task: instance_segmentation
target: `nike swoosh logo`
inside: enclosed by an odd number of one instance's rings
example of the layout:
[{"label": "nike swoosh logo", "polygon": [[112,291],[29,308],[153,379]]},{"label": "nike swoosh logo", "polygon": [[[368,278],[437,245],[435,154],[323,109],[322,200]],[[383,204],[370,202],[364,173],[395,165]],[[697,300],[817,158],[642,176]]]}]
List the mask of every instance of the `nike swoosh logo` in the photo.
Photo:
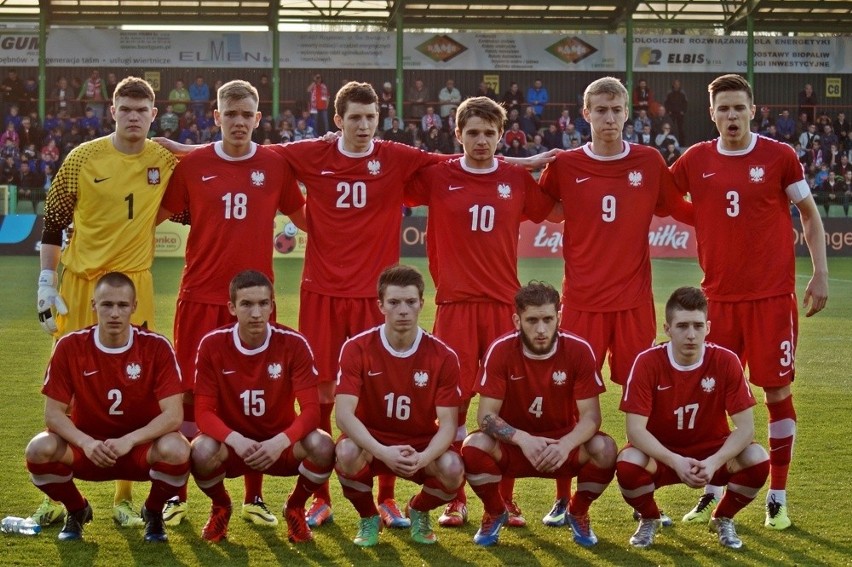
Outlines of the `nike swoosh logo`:
[{"label": "nike swoosh logo", "polygon": [[575,182],[578,184],[582,183],[590,179],[590,177],[585,177],[587,178],[576,178]]},{"label": "nike swoosh logo", "polygon": [[92,371],[84,371],[83,374],[86,377],[93,375],[99,372],[99,370],[94,370]]},{"label": "nike swoosh logo", "polygon": [[791,373],[792,371],[792,369],[788,369],[788,370],[781,372],[779,372],[779,377],[782,377],[787,375]]},{"label": "nike swoosh logo", "polygon": [[787,444],[777,447],[770,447],[770,452],[773,452],[784,449],[790,446],[789,444]]},{"label": "nike swoosh logo", "polygon": [[368,376],[377,376],[383,373],[382,371],[375,372],[373,371],[368,371]]},{"label": "nike swoosh logo", "polygon": [[232,374],[236,373],[236,370],[222,370],[222,373],[226,375]]},{"label": "nike swoosh logo", "polygon": [[658,385],[657,388],[658,391],[662,391],[667,390],[673,387],[674,386],[668,385],[670,386],[662,386]]},{"label": "nike swoosh logo", "polygon": [[705,179],[713,176],[717,173],[714,172],[712,173],[703,173],[702,176]]},{"label": "nike swoosh logo", "polygon": [[524,376],[518,376],[510,375],[510,380],[514,381],[519,380],[524,378]]},{"label": "nike swoosh logo", "polygon": [[98,184],[111,178],[109,177],[105,178],[94,178],[94,183]]},{"label": "nike swoosh logo", "polygon": [[453,191],[458,190],[463,188],[463,186],[452,186],[452,185],[448,187],[449,192],[450,191]]},{"label": "nike swoosh logo", "polygon": [[336,172],[328,170],[327,170],[322,170],[321,173],[321,175],[332,175]]},{"label": "nike swoosh logo", "polygon": [[215,175],[211,175],[213,176],[202,176],[202,181],[205,182],[215,178],[219,176]]}]

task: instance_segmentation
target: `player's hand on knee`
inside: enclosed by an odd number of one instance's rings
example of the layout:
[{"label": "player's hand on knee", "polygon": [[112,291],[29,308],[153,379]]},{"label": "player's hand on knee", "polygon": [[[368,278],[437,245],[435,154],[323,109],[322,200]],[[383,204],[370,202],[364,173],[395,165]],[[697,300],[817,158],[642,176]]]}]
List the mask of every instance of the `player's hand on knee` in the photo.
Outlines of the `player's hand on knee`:
[{"label": "player's hand on knee", "polygon": [[110,448],[102,441],[93,439],[83,447],[84,452],[86,455],[96,466],[104,468],[113,466],[115,464],[116,456]]},{"label": "player's hand on knee", "polygon": [[58,278],[56,272],[52,270],[41,270],[38,280],[37,305],[38,320],[41,326],[48,334],[56,334],[57,328],[53,312],[54,307],[57,314],[66,315],[68,311],[66,304],[57,289]]}]

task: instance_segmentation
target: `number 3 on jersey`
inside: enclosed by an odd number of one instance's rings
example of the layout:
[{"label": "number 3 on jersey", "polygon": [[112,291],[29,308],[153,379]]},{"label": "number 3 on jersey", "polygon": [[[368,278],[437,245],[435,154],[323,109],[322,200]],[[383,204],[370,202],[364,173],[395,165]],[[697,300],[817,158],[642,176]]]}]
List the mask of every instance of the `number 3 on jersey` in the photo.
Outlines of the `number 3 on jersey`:
[{"label": "number 3 on jersey", "polygon": [[229,219],[233,218],[239,220],[245,219],[247,214],[247,203],[248,199],[246,194],[242,193],[226,193],[221,199],[225,205],[224,216],[225,219]]}]

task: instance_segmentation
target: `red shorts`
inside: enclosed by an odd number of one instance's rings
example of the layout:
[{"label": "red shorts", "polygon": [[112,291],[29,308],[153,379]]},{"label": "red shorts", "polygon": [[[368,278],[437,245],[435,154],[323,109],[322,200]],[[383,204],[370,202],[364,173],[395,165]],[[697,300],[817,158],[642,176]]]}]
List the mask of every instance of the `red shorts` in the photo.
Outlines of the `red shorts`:
[{"label": "red shorts", "polygon": [[149,473],[151,466],[148,462],[147,457],[154,442],[149,442],[136,446],[127,454],[117,460],[113,467],[99,467],[86,456],[83,449],[69,444],[73,454],[72,470],[75,478],[88,481],[104,481],[117,480],[150,481]]},{"label": "red shorts", "polygon": [[[299,466],[301,462],[293,454],[294,445],[292,445],[282,452],[278,460],[269,468],[262,472],[262,474],[272,476],[294,476],[299,474]],[[244,460],[237,455],[231,447],[226,445],[228,452],[228,456],[224,464],[226,477],[231,478],[243,476],[249,473],[256,473],[260,472],[245,464]]]},{"label": "red shorts", "polygon": [[795,378],[795,358],[798,330],[798,318],[797,301],[794,293],[754,301],[732,302],[722,302],[708,301],[708,318],[711,322],[708,341],[724,346],[737,354],[743,366],[748,365],[749,382],[763,388],[788,386]]},{"label": "red shorts", "polygon": [[379,310],[376,298],[340,298],[319,294],[302,289],[300,293],[299,330],[308,340],[313,352],[320,382],[332,382],[336,380],[339,363],[339,358],[342,345],[350,337],[381,324],[385,320]]},{"label": "red shorts", "polygon": [[538,471],[526,457],[519,446],[499,442],[500,449],[502,454],[498,465],[503,475],[507,477],[516,478],[532,477],[541,478],[561,478],[576,477],[581,467],[579,460],[579,447],[573,449],[561,467],[555,471],[545,473]]},{"label": "red shorts", "polygon": [[610,379],[614,382],[623,386],[626,382],[635,359],[638,354],[654,345],[656,338],[656,319],[653,300],[646,305],[627,310],[611,312],[593,312],[570,309],[563,304],[561,327],[585,339],[592,347],[600,372],[608,352],[609,356]]},{"label": "red shorts", "polygon": [[[657,468],[652,477],[656,488],[677,484],[681,484],[682,482],[674,470],[661,462],[657,461]],[[732,475],[728,471],[727,466],[723,465],[716,472],[708,484],[714,486],[726,486]],[[684,456],[688,456],[700,460],[707,458],[720,449],[723,443],[719,443],[716,447],[700,453],[686,455],[684,452]]]},{"label": "red shorts", "polygon": [[[195,302],[178,299],[174,322],[174,340],[176,357],[181,370],[182,378],[186,391],[192,391],[194,387],[195,373],[195,364],[199,343],[206,334],[217,328],[236,321],[235,317],[230,314],[227,305],[221,305]],[[185,416],[185,420],[191,421],[193,416]]]},{"label": "red shorts", "polygon": [[[414,482],[422,485],[428,476],[423,469],[418,470],[413,476],[409,477],[400,476],[389,468],[383,461],[373,456],[372,461],[367,464],[373,477],[378,475],[393,476]],[[428,446],[431,439],[421,443],[413,442],[407,442],[418,452],[425,450]],[[452,445],[446,451],[458,454],[460,459],[461,457],[459,450]],[[347,438],[346,434],[341,434],[337,439],[336,444],[342,440]]]},{"label": "red shorts", "polygon": [[514,312],[514,305],[492,302],[462,302],[437,305],[434,334],[454,350],[458,356],[460,365],[460,387],[463,401],[473,398],[473,388],[481,361],[484,357],[490,344],[501,335],[513,330],[512,316]]}]

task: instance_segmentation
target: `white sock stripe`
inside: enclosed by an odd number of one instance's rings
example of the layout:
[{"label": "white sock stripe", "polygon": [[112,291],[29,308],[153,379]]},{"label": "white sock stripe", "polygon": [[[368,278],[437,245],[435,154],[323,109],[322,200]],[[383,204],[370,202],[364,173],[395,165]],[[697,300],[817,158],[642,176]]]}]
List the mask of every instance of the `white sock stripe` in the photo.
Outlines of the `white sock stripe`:
[{"label": "white sock stripe", "polygon": [[645,485],[641,486],[635,489],[627,489],[620,485],[619,484],[619,488],[622,494],[626,498],[636,498],[645,494],[654,492],[656,488],[654,484],[652,483]]},{"label": "white sock stripe", "polygon": [[50,484],[57,484],[72,481],[74,476],[71,474],[63,476],[59,475],[47,474],[38,475],[30,473],[31,482],[36,486],[42,486]]},{"label": "white sock stripe", "polygon": [[330,478],[331,472],[330,470],[324,474],[315,472],[308,469],[304,465],[304,463],[300,463],[298,469],[301,474],[310,481],[317,484],[322,484]]},{"label": "white sock stripe", "polygon": [[587,482],[579,483],[578,481],[577,488],[578,492],[582,491],[589,492],[595,494],[601,494],[605,490],[608,485],[606,484],[591,482]]},{"label": "white sock stripe", "polygon": [[494,475],[486,473],[480,474],[465,474],[467,482],[473,486],[480,486],[485,484],[494,483],[500,482],[502,479],[502,475]]},{"label": "white sock stripe", "polygon": [[352,480],[338,474],[339,480],[342,486],[355,490],[359,492],[372,492],[372,487],[360,482]]},{"label": "white sock stripe", "polygon": [[225,479],[225,472],[213,478],[204,480],[195,478],[196,483],[201,489],[205,489],[210,488],[217,484]]},{"label": "white sock stripe", "polygon": [[759,492],[762,487],[755,488],[737,484],[733,483],[727,484],[728,490],[742,495],[748,498],[753,499],[757,496]]},{"label": "white sock stripe", "polygon": [[150,468],[149,473],[149,478],[163,482],[174,487],[180,487],[187,483],[189,476],[189,472],[179,476],[171,475]]},{"label": "white sock stripe", "polygon": [[422,488],[422,491],[427,494],[431,495],[442,500],[446,502],[450,502],[455,498],[456,494],[455,492],[449,493],[443,491],[436,488],[429,487],[424,485]]},{"label": "white sock stripe", "polygon": [[796,433],[796,421],[789,418],[769,423],[768,436],[771,439],[782,439],[788,437],[794,437]]}]

